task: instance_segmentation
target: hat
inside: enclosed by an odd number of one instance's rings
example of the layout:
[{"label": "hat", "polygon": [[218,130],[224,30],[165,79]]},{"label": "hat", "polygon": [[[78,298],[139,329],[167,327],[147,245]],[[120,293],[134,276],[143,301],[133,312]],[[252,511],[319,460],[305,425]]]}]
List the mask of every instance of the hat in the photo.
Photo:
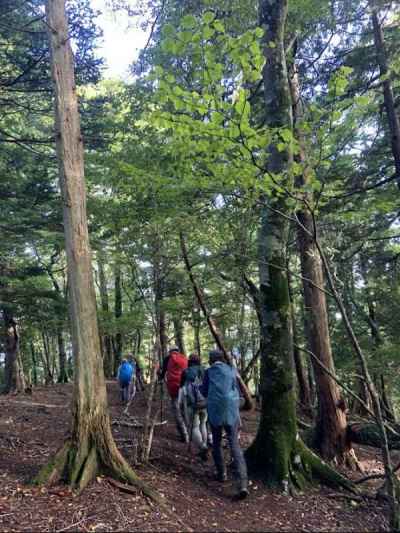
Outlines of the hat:
[{"label": "hat", "polygon": [[222,351],[218,350],[211,350],[209,353],[209,359],[211,364],[217,361],[223,361],[224,359],[224,354]]},{"label": "hat", "polygon": [[201,361],[200,356],[196,353],[191,353],[189,357],[189,366],[200,365]]},{"label": "hat", "polygon": [[168,352],[169,353],[175,352],[179,352],[179,347],[178,349],[175,345],[174,347],[170,348]]}]

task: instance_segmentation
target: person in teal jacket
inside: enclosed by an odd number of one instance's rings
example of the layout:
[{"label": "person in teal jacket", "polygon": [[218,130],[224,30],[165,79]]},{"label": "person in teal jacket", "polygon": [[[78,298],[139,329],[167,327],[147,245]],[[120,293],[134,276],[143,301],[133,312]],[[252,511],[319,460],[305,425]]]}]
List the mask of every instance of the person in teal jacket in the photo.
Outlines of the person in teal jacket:
[{"label": "person in teal jacket", "polygon": [[208,419],[211,429],[213,442],[212,447],[212,453],[217,473],[217,480],[226,481],[226,468],[223,456],[222,443],[222,435],[225,430],[231,452],[235,474],[238,484],[238,498],[243,499],[247,497],[248,493],[247,469],[243,454],[239,444],[238,435],[240,425],[239,406],[240,395],[237,379],[237,369],[227,364],[224,359],[224,354],[220,351],[214,350],[209,352],[209,360],[210,366],[206,371],[201,390],[203,396],[207,398],[207,405]]}]

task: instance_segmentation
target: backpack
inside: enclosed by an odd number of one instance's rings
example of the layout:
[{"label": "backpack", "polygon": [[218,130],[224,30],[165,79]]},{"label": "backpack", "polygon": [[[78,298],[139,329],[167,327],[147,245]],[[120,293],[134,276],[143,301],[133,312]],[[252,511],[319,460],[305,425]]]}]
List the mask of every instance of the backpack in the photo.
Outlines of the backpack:
[{"label": "backpack", "polygon": [[185,384],[185,391],[187,404],[196,411],[202,410],[206,407],[207,401],[201,392],[200,388],[202,381],[200,372],[194,379],[193,381],[190,381]]},{"label": "backpack", "polygon": [[188,361],[186,357],[182,354],[178,352],[173,352],[170,356],[167,368],[167,388],[171,398],[176,398],[178,395],[180,383],[182,372],[186,369],[188,365]]}]

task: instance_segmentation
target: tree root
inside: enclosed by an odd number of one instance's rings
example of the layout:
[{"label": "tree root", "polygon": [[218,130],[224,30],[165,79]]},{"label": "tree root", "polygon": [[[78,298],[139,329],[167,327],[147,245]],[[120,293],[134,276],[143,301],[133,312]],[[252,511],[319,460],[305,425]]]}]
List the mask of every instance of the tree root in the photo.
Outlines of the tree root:
[{"label": "tree root", "polygon": [[[342,475],[329,465],[304,444],[301,439],[297,439],[290,453],[281,456],[287,458],[286,470],[287,474],[284,474],[285,469],[283,464],[277,472],[284,473],[278,480],[271,476],[268,463],[265,458],[260,456],[254,457],[252,449],[247,450],[246,457],[250,471],[253,471],[256,475],[260,475],[260,472],[266,483],[272,487],[278,488],[285,493],[290,493],[298,490],[302,491],[310,484],[317,480],[321,483],[336,489],[344,489],[356,495],[357,491],[353,482]],[[271,463],[271,457],[267,458]]]},{"label": "tree root", "polygon": [[164,503],[162,499],[157,492],[153,490],[136,475],[125,459],[124,459],[115,445],[107,449],[94,445],[84,455],[85,446],[79,448],[79,454],[75,445],[69,440],[63,446],[48,463],[44,465],[33,481],[33,484],[49,486],[54,484],[61,480],[65,481],[72,489],[77,494],[81,493],[94,478],[98,475],[104,474],[119,481],[135,487],[146,496],[157,503],[162,504]]},{"label": "tree root", "polygon": [[357,492],[354,484],[352,481],[345,477],[335,470],[308,448],[304,444],[301,440],[298,440],[296,444],[296,450],[300,457],[304,469],[311,474],[311,478],[315,478],[324,484],[334,488],[343,488],[353,493]]}]

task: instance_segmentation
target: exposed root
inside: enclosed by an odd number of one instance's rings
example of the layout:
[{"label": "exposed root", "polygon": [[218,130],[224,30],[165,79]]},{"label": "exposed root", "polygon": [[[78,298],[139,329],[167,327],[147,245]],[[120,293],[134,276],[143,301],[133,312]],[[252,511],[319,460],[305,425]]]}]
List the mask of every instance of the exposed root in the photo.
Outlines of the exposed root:
[{"label": "exposed root", "polygon": [[97,451],[95,447],[93,447],[90,452],[84,465],[77,485],[77,493],[82,492],[86,487],[95,477],[99,470],[98,460],[97,455]]},{"label": "exposed root", "polygon": [[353,482],[342,475],[335,470],[308,448],[304,444],[300,439],[296,445],[297,450],[301,458],[301,461],[306,471],[311,473],[312,477],[317,479],[324,484],[334,488],[343,488],[353,493],[357,493]]},{"label": "exposed root", "polygon": [[49,486],[54,484],[62,478],[67,465],[69,452],[71,443],[68,440],[63,446],[56,454],[53,459],[49,462],[42,468],[32,482],[37,485],[42,485]]},{"label": "exposed root", "polygon": [[162,498],[136,475],[130,466],[122,456],[114,444],[108,449],[93,445],[88,453],[84,457],[83,450],[84,447],[80,449],[78,454],[76,448],[71,441],[67,441],[64,445],[56,454],[40,471],[33,482],[38,485],[44,485],[48,486],[56,483],[62,479],[78,494],[98,475],[105,474],[110,477],[133,486],[139,491],[152,500],[160,504],[164,504]]},{"label": "exposed root", "polygon": [[[353,483],[330,466],[304,444],[301,439],[297,439],[291,453],[283,455],[287,458],[286,470],[288,474],[275,479],[271,474],[268,463],[261,457],[254,457],[254,453],[252,449],[247,450],[246,457],[250,471],[257,475],[261,475],[269,486],[277,488],[277,487],[285,493],[291,493],[297,490],[305,490],[306,486],[316,480],[335,489],[343,488],[353,493],[357,492]],[[280,468],[279,472],[284,472],[284,468]]]}]

